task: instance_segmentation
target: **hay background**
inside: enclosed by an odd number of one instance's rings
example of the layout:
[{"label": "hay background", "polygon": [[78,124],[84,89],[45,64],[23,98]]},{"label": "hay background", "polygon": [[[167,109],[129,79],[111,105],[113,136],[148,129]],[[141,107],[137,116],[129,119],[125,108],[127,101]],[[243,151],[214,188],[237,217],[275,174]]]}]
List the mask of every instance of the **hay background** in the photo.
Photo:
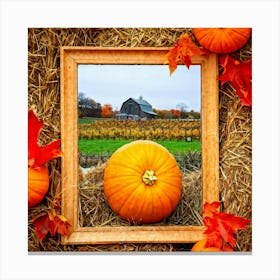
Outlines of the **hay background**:
[{"label": "hay background", "polygon": [[[43,120],[45,124],[39,139],[41,145],[46,144],[55,139],[60,139],[60,56],[59,47],[63,46],[136,47],[172,47],[181,35],[185,33],[191,34],[191,28],[76,28],[63,29],[59,28],[30,28],[28,32],[28,104],[35,112],[39,119]],[[241,106],[241,102],[230,85],[220,86],[219,95],[220,125],[220,192],[224,210],[251,220],[252,211],[252,114],[251,108]],[[60,173],[61,163],[60,159],[55,159],[48,162],[50,173],[50,188],[47,195],[40,205],[28,210],[28,251],[167,251],[188,251],[192,244],[125,244],[103,245],[61,245],[60,236],[48,237],[41,242],[36,238],[32,224],[32,219],[50,204],[52,200],[61,190],[61,180]],[[252,229],[250,227],[238,234],[237,251],[252,251]],[[251,39],[245,46],[231,55],[242,61],[252,58]]]}]

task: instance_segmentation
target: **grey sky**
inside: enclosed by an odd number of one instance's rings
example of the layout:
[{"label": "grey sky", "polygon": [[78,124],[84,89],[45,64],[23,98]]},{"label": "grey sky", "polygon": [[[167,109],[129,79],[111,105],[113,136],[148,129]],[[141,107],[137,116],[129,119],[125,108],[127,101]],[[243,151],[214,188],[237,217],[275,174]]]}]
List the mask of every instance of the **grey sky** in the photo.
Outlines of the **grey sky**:
[{"label": "grey sky", "polygon": [[168,65],[78,65],[78,92],[83,92],[87,96],[102,104],[111,104],[114,109],[120,109],[123,102],[129,98],[139,98],[140,95],[156,109],[175,109],[178,104],[183,102],[188,106],[187,110],[191,110],[200,111],[201,101],[201,83],[200,66],[194,65],[187,69],[185,65],[180,65],[170,77]]}]

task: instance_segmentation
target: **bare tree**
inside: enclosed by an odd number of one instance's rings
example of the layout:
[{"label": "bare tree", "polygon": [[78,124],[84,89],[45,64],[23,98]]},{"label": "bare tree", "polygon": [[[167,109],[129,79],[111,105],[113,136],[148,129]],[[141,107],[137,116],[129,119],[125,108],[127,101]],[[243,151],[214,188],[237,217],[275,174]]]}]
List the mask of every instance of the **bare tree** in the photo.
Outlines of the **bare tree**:
[{"label": "bare tree", "polygon": [[181,118],[184,118],[185,117],[185,113],[186,113],[188,108],[187,104],[183,103],[185,102],[181,102],[176,106],[176,110],[177,108],[180,112]]}]

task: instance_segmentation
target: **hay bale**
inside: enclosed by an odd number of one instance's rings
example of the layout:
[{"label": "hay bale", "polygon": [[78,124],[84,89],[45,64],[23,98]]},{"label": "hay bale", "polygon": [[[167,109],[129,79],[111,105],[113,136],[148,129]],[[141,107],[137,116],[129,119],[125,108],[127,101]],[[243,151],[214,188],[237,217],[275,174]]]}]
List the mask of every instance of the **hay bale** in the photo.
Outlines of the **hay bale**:
[{"label": "hay bale", "polygon": [[[112,211],[106,200],[104,193],[104,180],[103,180],[106,163],[101,162],[97,166],[93,167],[83,176],[83,180],[79,184],[79,224],[81,227],[100,226],[131,226],[129,222],[122,219]],[[188,173],[184,172],[182,176],[183,182],[181,199],[176,208],[170,216],[163,221],[152,225],[154,226],[173,225],[201,225],[202,196],[201,171],[199,170]]]},{"label": "hay bale", "polygon": [[[60,59],[59,46],[68,46],[137,47],[143,46],[148,47],[172,47],[181,35],[187,33],[192,35],[191,28],[29,28],[28,33],[28,107],[33,109],[37,115],[45,124],[39,139],[41,145],[60,138]],[[220,180],[221,198],[223,202],[224,210],[250,219],[252,206],[251,196],[252,188],[252,159],[252,142],[251,138],[252,128],[252,113],[250,108],[241,106],[240,101],[228,83],[220,87]],[[48,163],[51,184],[48,194],[41,204],[29,211],[28,241],[29,251],[154,251],[167,251],[186,250],[189,246],[185,244],[160,244],[135,244],[83,246],[62,246],[60,242],[60,236],[50,237],[40,243],[34,234],[34,230],[30,222],[35,215],[48,206],[48,201],[61,192],[61,179],[60,175],[61,167],[60,159],[54,159]],[[238,251],[250,251],[252,247],[252,230],[249,228],[238,235]],[[252,58],[251,40],[244,47],[231,55],[242,61]],[[202,209],[197,198],[189,203],[189,209]],[[194,220],[199,221],[199,217],[193,216]]]},{"label": "hay bale", "polygon": [[[219,126],[220,132],[220,188],[221,198],[223,202],[224,211],[230,212],[248,219],[252,219],[252,113],[250,108],[242,106],[234,91],[230,85],[224,85],[220,91],[221,95],[220,100],[220,122]],[[242,231],[238,236],[238,246],[241,251],[250,251],[252,239],[250,228],[245,231]]]}]

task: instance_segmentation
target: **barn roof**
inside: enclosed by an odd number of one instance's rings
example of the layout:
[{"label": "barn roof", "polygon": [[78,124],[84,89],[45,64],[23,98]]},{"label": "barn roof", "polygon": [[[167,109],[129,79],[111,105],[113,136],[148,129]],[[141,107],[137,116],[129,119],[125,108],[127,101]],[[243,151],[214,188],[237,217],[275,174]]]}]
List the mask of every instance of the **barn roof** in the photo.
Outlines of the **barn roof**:
[{"label": "barn roof", "polygon": [[139,104],[140,107],[143,112],[153,115],[157,115],[154,111],[153,113],[152,106],[152,105],[145,100],[141,99],[137,99],[133,98],[131,99],[133,100],[138,104]]},{"label": "barn roof", "polygon": [[141,99],[132,98],[134,101],[140,105],[149,106],[151,107],[152,105],[145,100]]}]

